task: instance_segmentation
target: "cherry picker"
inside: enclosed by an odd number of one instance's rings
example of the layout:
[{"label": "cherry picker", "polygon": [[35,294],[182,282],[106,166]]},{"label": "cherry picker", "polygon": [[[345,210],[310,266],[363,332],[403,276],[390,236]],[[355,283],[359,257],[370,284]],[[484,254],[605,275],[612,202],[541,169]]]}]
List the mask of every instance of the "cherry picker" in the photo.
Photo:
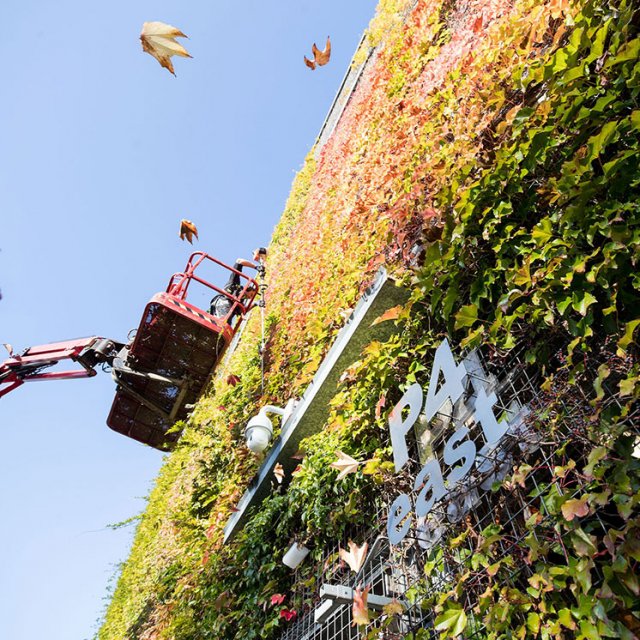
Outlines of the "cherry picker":
[{"label": "cherry picker", "polygon": [[[126,343],[96,336],[30,347],[0,363],[0,398],[27,382],[95,377],[99,365],[109,370],[116,384],[116,392],[106,424],[117,432],[160,450],[172,450],[182,433],[172,428],[176,421],[185,419],[191,406],[195,403],[236,332],[241,320],[255,304],[260,287],[255,279],[203,252],[198,251],[191,255],[184,271],[172,275],[166,290],[153,296],[146,306],[134,337]],[[207,312],[190,303],[187,297],[194,282],[215,292],[218,299],[223,296],[228,302],[221,317],[213,306]],[[229,272],[237,285],[232,291],[218,287],[201,277],[200,269],[212,263]],[[78,365],[75,369],[47,371],[66,359]]]}]

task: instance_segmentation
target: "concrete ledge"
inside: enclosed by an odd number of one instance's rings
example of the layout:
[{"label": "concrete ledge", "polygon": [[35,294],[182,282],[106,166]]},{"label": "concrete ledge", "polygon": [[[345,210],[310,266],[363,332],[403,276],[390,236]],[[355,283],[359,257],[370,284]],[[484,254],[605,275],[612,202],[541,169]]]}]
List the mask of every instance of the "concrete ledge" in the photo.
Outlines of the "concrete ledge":
[{"label": "concrete ledge", "polygon": [[[359,301],[345,325],[340,331],[313,379],[285,424],[279,437],[275,440],[262,465],[237,506],[238,511],[231,516],[225,528],[224,542],[228,542],[244,525],[248,518],[250,509],[260,504],[270,492],[274,478],[273,471],[277,463],[281,463],[288,475],[298,463],[291,458],[298,450],[302,440],[322,430],[329,414],[329,402],[336,392],[339,379],[343,372],[361,357],[363,348],[375,340],[384,341],[399,330],[393,322],[385,322],[372,326],[373,321],[389,309],[406,302],[409,292],[397,285],[382,268],[372,284]],[[285,404],[288,398],[283,398],[281,405]]]}]

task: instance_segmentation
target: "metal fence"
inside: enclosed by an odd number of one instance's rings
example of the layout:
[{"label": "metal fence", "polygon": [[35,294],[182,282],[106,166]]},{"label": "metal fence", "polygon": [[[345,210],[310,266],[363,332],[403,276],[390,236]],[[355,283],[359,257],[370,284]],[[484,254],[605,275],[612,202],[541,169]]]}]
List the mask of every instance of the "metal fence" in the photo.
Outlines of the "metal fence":
[{"label": "metal fence", "polygon": [[[616,356],[602,354],[601,360],[588,362],[577,379],[561,373],[542,390],[540,377],[515,354],[503,359],[495,353],[488,355],[476,352],[466,355],[468,395],[473,395],[480,388],[494,390],[498,398],[494,413],[510,420],[510,430],[496,447],[480,456],[462,484],[435,505],[427,517],[415,520],[407,536],[398,545],[391,545],[386,534],[387,506],[396,496],[391,488],[372,519],[375,525],[367,530],[352,530],[332,548],[326,550],[310,576],[305,572],[300,600],[307,603],[301,616],[280,636],[281,640],[348,640],[362,637],[395,640],[414,637],[420,629],[420,638],[435,637],[432,598],[451,589],[463,572],[472,572],[466,579],[462,604],[467,618],[465,638],[474,638],[483,631],[483,614],[478,608],[479,598],[492,584],[488,571],[472,570],[483,530],[494,524],[500,526],[500,536],[492,545],[492,562],[509,557],[509,575],[501,574],[501,585],[525,590],[532,572],[528,555],[532,546],[559,541],[546,539],[554,529],[548,525],[552,518],[540,496],[553,484],[560,495],[580,493],[582,488],[576,478],[566,484],[553,471],[570,449],[571,459],[584,460],[591,447],[588,434],[596,394],[593,383],[599,363]],[[426,459],[437,454],[456,425],[465,420],[465,402],[446,405],[429,424],[417,424],[410,447],[411,463],[404,475],[414,479]],[[352,623],[352,602],[355,589],[368,585],[368,606],[372,619],[365,632]],[[349,540],[368,545],[368,555],[358,574],[339,560],[338,549],[346,549]],[[640,440],[639,410],[626,417],[626,428]],[[600,412],[617,399],[612,391],[605,389],[597,404]],[[509,479],[515,466],[525,462],[532,469],[525,478]],[[468,423],[471,436],[480,452],[484,444],[478,426]],[[387,603],[397,601],[401,606],[395,614],[384,608]],[[594,518],[605,532],[610,525],[596,512]],[[396,487],[412,486],[401,473]],[[561,360],[554,365],[563,372]],[[442,544],[457,538],[457,544]],[[533,517],[537,525],[527,527]],[[566,451],[557,453],[561,444]]]}]

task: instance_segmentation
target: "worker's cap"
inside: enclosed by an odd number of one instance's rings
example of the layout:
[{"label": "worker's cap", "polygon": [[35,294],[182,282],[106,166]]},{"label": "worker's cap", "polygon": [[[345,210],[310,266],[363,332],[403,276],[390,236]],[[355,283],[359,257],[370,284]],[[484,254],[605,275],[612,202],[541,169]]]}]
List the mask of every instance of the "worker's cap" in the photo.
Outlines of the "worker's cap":
[{"label": "worker's cap", "polygon": [[254,250],[253,257],[254,260],[258,260],[261,257],[266,257],[267,253],[267,249],[264,247],[259,247]]}]

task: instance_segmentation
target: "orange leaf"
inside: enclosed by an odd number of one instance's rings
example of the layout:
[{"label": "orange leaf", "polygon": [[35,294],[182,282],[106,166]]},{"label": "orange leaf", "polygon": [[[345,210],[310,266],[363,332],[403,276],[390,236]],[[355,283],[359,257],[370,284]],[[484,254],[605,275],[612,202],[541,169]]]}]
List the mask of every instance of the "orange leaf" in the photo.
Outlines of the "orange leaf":
[{"label": "orange leaf", "polygon": [[187,240],[191,245],[194,234],[198,240],[198,232],[196,226],[190,221],[182,218],[180,225],[180,229],[179,236],[181,240]]},{"label": "orange leaf", "polygon": [[383,322],[391,320],[394,320],[398,318],[403,309],[403,305],[399,305],[389,309],[382,314],[371,323],[371,326],[374,326]]},{"label": "orange leaf", "polygon": [[367,604],[368,593],[370,589],[370,586],[365,587],[363,590],[360,584],[354,591],[354,595],[352,611],[352,626],[359,625],[365,625],[369,623],[369,616]]}]

